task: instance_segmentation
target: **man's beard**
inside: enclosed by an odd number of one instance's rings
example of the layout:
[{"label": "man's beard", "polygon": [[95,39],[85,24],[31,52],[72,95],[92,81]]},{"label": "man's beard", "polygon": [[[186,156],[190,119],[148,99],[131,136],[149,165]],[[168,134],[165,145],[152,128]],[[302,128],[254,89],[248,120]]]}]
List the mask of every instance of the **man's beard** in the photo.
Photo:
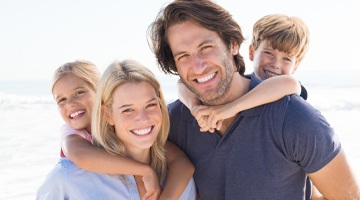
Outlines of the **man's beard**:
[{"label": "man's beard", "polygon": [[221,79],[220,83],[218,85],[215,89],[208,92],[204,92],[203,94],[199,94],[194,87],[193,87],[189,84],[180,76],[181,81],[182,81],[187,88],[194,93],[201,102],[205,105],[221,105],[229,102],[228,97],[228,93],[230,89],[231,83],[233,79],[233,76],[235,72],[235,68],[228,58],[232,58],[231,55],[230,57],[226,57],[222,62],[225,70],[224,71],[225,73]]}]

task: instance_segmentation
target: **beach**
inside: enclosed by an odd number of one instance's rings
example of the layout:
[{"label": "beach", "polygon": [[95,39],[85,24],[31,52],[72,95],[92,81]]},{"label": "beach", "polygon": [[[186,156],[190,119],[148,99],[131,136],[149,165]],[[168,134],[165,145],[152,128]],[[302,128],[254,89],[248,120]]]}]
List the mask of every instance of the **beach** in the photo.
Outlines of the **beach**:
[{"label": "beach", "polygon": [[[53,167],[56,163],[59,157],[60,148],[59,135],[59,129],[63,122],[58,112],[55,104],[50,93],[50,82],[45,80],[13,81],[0,81],[0,147],[1,151],[0,164],[0,172],[1,176],[0,185],[1,190],[0,199],[14,200],[29,199],[35,199],[37,189],[44,180],[45,176]],[[360,128],[358,125],[360,117],[360,81],[355,77],[360,71],[355,71],[350,73],[328,72],[307,72],[299,75],[299,79],[307,89],[309,94],[308,102],[320,111],[330,123],[339,137],[353,170],[359,181],[360,169]],[[175,83],[178,77],[162,76],[159,77],[167,102],[171,102],[177,98],[176,96]]]}]

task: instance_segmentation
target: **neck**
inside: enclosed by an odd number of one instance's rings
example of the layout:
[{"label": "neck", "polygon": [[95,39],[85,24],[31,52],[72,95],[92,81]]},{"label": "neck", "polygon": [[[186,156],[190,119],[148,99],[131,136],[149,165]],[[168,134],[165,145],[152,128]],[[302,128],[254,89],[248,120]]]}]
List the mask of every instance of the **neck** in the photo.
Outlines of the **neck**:
[{"label": "neck", "polygon": [[135,160],[143,163],[150,164],[150,148],[148,149],[143,149],[131,150],[127,149],[126,151],[127,157],[131,158]]},{"label": "neck", "polygon": [[239,98],[248,92],[250,83],[250,80],[242,76],[238,73],[234,73],[233,77],[228,90],[228,91],[220,97],[222,98],[215,101],[214,101],[212,105],[209,106],[212,106],[223,105],[231,102]]},{"label": "neck", "polygon": [[[230,88],[227,94],[226,93],[226,98],[224,98],[224,101],[220,104],[226,104],[235,100],[246,94],[249,90],[250,80],[242,76],[238,73],[235,73],[233,76],[233,80],[232,80]],[[235,115],[234,117],[233,117],[226,119],[223,120],[222,126],[221,130],[219,130],[220,135],[222,136],[226,131],[232,123],[236,117]]]}]

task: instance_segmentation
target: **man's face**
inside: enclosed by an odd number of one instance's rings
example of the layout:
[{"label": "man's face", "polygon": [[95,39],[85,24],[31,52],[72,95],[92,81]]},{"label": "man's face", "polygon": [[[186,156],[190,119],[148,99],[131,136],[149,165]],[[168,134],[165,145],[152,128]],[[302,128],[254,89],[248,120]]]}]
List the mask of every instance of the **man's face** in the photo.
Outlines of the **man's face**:
[{"label": "man's face", "polygon": [[264,80],[271,77],[281,75],[289,75],[293,74],[296,70],[298,65],[296,62],[296,57],[287,53],[279,51],[280,50],[273,49],[269,42],[264,41],[259,45],[258,49],[254,50],[253,46],[250,44],[249,51],[249,57],[252,62],[253,60],[253,66],[255,75],[261,79]]},{"label": "man's face", "polygon": [[238,44],[234,42],[231,46],[230,50],[226,47],[219,35],[215,32],[199,26],[189,21],[183,23],[174,25],[169,28],[167,35],[170,47],[173,54],[178,73],[182,81],[204,104],[215,105],[222,103],[226,101],[233,77],[236,70],[232,56],[238,54]]}]

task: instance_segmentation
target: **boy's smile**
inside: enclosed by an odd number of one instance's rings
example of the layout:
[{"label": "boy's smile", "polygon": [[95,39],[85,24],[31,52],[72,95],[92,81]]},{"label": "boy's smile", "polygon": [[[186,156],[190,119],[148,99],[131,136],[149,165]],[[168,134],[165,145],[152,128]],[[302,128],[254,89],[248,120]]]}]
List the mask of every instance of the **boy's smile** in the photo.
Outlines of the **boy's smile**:
[{"label": "boy's smile", "polygon": [[285,52],[282,52],[276,49],[273,49],[269,42],[263,41],[255,51],[252,45],[250,45],[249,50],[249,57],[253,64],[254,72],[256,76],[263,80],[276,76],[281,75],[289,75],[293,74],[296,70],[298,65],[296,62],[296,57]]}]

